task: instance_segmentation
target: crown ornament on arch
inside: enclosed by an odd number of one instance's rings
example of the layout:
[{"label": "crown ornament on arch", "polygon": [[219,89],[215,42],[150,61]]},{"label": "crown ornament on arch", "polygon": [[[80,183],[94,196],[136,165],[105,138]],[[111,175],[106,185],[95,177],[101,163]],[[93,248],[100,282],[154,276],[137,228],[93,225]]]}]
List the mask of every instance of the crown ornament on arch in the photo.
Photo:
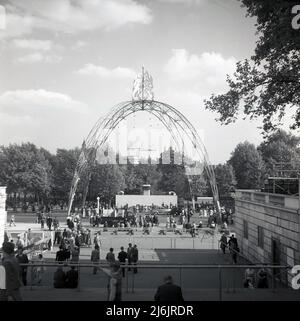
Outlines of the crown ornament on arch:
[{"label": "crown ornament on arch", "polygon": [[137,101],[152,100],[154,99],[153,86],[153,79],[149,72],[142,67],[142,72],[139,74],[137,76],[133,83],[132,98],[133,101]]}]

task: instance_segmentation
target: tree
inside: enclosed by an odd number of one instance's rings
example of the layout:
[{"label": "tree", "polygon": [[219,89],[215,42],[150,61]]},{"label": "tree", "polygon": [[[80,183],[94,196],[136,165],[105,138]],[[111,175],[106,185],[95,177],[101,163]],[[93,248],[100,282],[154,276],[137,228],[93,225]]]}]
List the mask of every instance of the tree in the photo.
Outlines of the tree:
[{"label": "tree", "polygon": [[[188,199],[186,198],[190,198],[190,191],[188,179],[186,175],[184,163],[179,164],[182,159],[182,155],[176,152],[171,148],[161,154],[159,159],[159,163],[157,166],[158,170],[161,174],[161,178],[158,183],[158,189],[164,192],[175,191],[178,197]],[[169,161],[165,165],[163,161],[165,159]]]},{"label": "tree", "polygon": [[243,106],[243,113],[251,118],[263,117],[263,130],[268,134],[278,127],[283,117],[288,109],[295,107],[291,129],[300,128],[300,43],[299,30],[294,30],[291,25],[292,18],[291,9],[291,5],[288,1],[282,0],[267,0],[263,1],[249,0],[240,0],[247,9],[247,16],[256,17],[257,21],[256,25],[259,38],[256,44],[255,54],[251,58],[237,63],[236,70],[233,77],[227,77],[227,81],[229,89],[226,93],[217,95],[213,94],[210,99],[205,101],[206,108],[219,114],[219,121],[223,124],[228,124],[236,120],[240,106]]},{"label": "tree", "polygon": [[56,155],[55,160],[53,164],[53,174],[54,186],[52,196],[57,200],[62,200],[66,202],[68,200],[71,184],[74,174],[78,158],[80,154],[80,150],[77,148],[69,150],[63,149],[58,149]]},{"label": "tree", "polygon": [[300,137],[293,135],[282,130],[277,130],[258,146],[258,150],[260,151],[269,173],[271,172],[275,163],[292,163],[289,167],[294,168],[299,167],[300,157]]},{"label": "tree", "polygon": [[101,200],[111,204],[112,201],[117,193],[124,189],[125,185],[125,180],[121,170],[118,165],[106,164],[95,164],[92,173],[90,185],[90,190],[89,195],[90,199],[95,200],[99,196]]},{"label": "tree", "polygon": [[220,197],[221,196],[230,196],[230,193],[233,187],[234,189],[237,183],[235,177],[234,171],[232,165],[231,165],[227,163],[225,164],[219,164],[214,167],[214,170],[217,184]]},{"label": "tree", "polygon": [[259,152],[254,145],[246,141],[246,142],[238,144],[235,149],[232,153],[231,157],[228,163],[233,167],[236,178],[237,184],[237,188],[246,189],[258,189],[262,187],[264,180],[264,164],[261,156]]},{"label": "tree", "polygon": [[26,201],[26,195],[31,194],[37,197],[38,199],[47,197],[52,187],[52,170],[51,166],[41,150],[37,149],[36,145],[29,143],[18,145],[14,144],[7,147],[1,146],[0,151],[0,159],[1,163],[0,172],[0,180],[1,184],[6,185],[8,193],[24,193],[24,201]]}]

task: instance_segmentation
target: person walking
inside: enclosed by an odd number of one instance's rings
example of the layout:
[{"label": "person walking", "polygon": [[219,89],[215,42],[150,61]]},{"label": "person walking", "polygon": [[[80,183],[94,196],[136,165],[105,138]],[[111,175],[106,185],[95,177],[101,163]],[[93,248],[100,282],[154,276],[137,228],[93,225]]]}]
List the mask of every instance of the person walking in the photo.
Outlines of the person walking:
[{"label": "person walking", "polygon": [[232,257],[233,263],[236,264],[237,264],[237,256],[239,251],[238,242],[234,235],[235,234],[232,234],[228,242],[229,250]]},{"label": "person walking", "polygon": [[225,233],[223,233],[219,241],[220,243],[220,247],[223,253],[224,255],[225,253],[225,252],[227,245],[227,237]]},{"label": "person walking", "polygon": [[10,221],[10,225],[9,225],[10,227],[13,223],[14,226],[16,226],[15,221],[15,215],[11,215]]},{"label": "person walking", "polygon": [[184,301],[184,299],[182,293],[181,287],[174,284],[172,276],[169,275],[164,278],[164,284],[158,287],[158,288],[155,294],[154,299],[156,301],[167,301],[180,302]]},{"label": "person walking", "polygon": [[93,274],[97,274],[98,267],[100,260],[100,250],[98,245],[96,244],[93,251],[92,250],[91,256],[91,260],[95,266],[93,268]]},{"label": "person walking", "polygon": [[14,254],[14,244],[10,242],[4,242],[2,246],[3,256],[2,260],[2,264],[5,270],[5,296],[7,300],[10,298],[14,301],[21,301],[22,299],[20,292],[21,283],[20,278],[20,266]]},{"label": "person walking", "polygon": [[[120,249],[122,250],[118,253],[118,259],[120,263],[121,266],[126,264],[127,254],[124,250],[124,249],[123,245]],[[122,276],[125,277],[125,269],[126,268],[122,267]]]}]

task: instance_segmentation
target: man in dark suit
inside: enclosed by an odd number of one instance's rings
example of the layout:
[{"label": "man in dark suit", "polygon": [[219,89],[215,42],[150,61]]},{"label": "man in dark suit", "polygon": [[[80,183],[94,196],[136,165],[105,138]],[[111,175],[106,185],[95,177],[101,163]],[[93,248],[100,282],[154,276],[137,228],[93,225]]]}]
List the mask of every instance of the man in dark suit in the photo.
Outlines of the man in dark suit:
[{"label": "man in dark suit", "polygon": [[181,287],[174,284],[173,285],[173,280],[172,276],[169,275],[164,278],[164,284],[158,287],[158,288],[154,297],[155,301],[167,301],[180,302],[184,301],[182,293]]},{"label": "man in dark suit", "polygon": [[[121,250],[118,254],[118,259],[121,265],[125,265],[126,264],[127,254],[124,250],[124,248],[122,245]],[[125,269],[126,268],[122,267],[122,274],[124,278],[125,276]]]}]

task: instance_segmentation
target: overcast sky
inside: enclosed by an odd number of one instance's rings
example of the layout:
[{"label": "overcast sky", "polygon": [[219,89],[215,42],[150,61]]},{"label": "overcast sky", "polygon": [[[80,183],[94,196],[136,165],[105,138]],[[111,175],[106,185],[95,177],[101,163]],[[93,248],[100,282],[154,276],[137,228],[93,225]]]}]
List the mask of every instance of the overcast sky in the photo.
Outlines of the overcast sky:
[{"label": "overcast sky", "polygon": [[[255,47],[255,19],[245,18],[245,11],[237,0],[105,0],[1,0],[6,12],[5,26],[0,22],[0,144],[19,143],[29,141],[55,152],[57,148],[71,148],[80,145],[98,118],[104,115],[116,104],[130,99],[133,80],[143,64],[153,77],[155,99],[171,104],[185,115],[201,133],[212,163],[225,162],[238,142],[247,140],[256,144],[263,140],[257,127],[260,123],[240,120],[235,124],[225,127],[214,121],[216,115],[203,109],[203,99],[226,90],[225,74],[232,74],[237,61],[251,56]],[[135,121],[137,126],[144,123],[137,114]]]}]

